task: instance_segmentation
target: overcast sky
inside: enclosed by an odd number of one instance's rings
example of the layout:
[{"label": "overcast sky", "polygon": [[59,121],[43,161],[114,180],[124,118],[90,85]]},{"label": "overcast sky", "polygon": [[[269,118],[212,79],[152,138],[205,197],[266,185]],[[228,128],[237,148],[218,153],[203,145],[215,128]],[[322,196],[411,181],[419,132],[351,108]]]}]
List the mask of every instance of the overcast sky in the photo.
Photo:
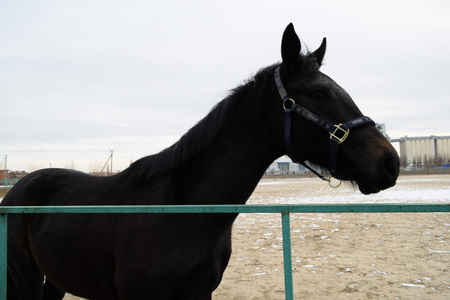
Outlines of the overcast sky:
[{"label": "overcast sky", "polygon": [[108,158],[110,150],[114,150],[114,169],[123,169],[140,157],[158,152],[174,143],[232,89],[247,79],[260,68],[280,61],[281,36],[288,23],[292,22],[303,42],[312,50],[318,47],[323,37],[327,37],[328,46],[322,70],[347,90],[364,113],[380,123],[385,123],[390,137],[395,138],[406,136],[450,135],[450,1],[400,1],[388,0],[366,1],[209,1],[90,1],[0,1],[0,168],[4,167],[6,154],[8,169],[29,171],[46,167],[74,167],[87,172],[101,168]]}]

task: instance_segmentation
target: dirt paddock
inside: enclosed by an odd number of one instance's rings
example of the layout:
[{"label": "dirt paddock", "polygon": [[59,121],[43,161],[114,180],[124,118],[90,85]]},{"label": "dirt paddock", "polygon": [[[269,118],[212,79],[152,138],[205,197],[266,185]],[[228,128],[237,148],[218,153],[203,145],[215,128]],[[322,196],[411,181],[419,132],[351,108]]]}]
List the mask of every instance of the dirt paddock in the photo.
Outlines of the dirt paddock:
[{"label": "dirt paddock", "polygon": [[[331,214],[291,214],[292,257],[294,284],[295,299],[450,299],[450,245],[449,241],[450,213],[405,213]],[[233,253],[221,284],[213,295],[213,300],[248,299],[284,299],[284,281],[281,224],[280,214],[240,214],[233,227]],[[368,202],[377,203],[422,202],[450,203],[450,175],[421,175],[401,177],[396,187],[373,196],[365,197],[351,187],[330,188],[318,179],[262,180],[247,204],[290,203],[321,203]],[[67,294],[65,300],[82,299]]]}]

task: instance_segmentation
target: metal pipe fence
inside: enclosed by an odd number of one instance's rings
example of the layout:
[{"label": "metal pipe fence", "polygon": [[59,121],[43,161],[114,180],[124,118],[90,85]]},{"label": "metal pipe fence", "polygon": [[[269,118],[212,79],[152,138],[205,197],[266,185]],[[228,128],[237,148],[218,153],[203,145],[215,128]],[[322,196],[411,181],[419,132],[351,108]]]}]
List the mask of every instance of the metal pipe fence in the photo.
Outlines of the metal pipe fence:
[{"label": "metal pipe fence", "polygon": [[282,220],[283,253],[284,263],[285,300],[294,300],[292,268],[290,226],[290,213],[385,213],[450,212],[450,204],[424,204],[319,204],[297,205],[172,205],[160,206],[156,205],[132,206],[58,206],[0,206],[0,300],[7,300],[7,222],[8,214],[16,214],[29,213],[33,214],[52,213],[280,213]]}]

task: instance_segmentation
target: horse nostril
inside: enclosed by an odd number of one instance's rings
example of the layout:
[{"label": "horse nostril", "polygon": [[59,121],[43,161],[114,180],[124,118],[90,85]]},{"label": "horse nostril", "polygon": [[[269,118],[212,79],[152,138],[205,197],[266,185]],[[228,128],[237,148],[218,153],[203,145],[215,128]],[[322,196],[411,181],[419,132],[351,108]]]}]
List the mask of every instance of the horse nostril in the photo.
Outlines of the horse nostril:
[{"label": "horse nostril", "polygon": [[391,180],[395,181],[397,178],[399,174],[399,160],[394,155],[390,154],[387,154],[382,158],[381,163],[381,168],[383,173],[387,176],[389,180]]}]

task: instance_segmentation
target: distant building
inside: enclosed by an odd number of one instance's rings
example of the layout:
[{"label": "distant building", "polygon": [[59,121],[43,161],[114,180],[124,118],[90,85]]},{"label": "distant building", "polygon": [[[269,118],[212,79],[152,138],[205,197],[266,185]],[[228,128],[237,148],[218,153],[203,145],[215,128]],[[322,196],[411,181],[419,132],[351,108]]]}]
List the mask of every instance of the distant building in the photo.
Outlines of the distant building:
[{"label": "distant building", "polygon": [[443,166],[449,164],[450,156],[450,136],[432,136],[426,137],[410,137],[406,136],[402,138],[390,140],[393,142],[399,142],[400,149],[401,165],[402,167],[415,166],[413,167],[434,166]]},{"label": "distant building", "polygon": [[0,171],[0,179],[8,178],[9,177],[8,172],[9,174],[9,170],[5,170],[3,169],[1,170]]},{"label": "distant building", "polygon": [[14,171],[12,172],[8,170],[0,170],[0,186],[7,186],[7,187],[11,186],[11,187],[16,183],[22,178],[28,174],[27,172],[23,171]]},{"label": "distant building", "polygon": [[390,138],[386,132],[386,125],[383,123],[376,123],[376,127],[390,142]]},{"label": "distant building", "polygon": [[[309,170],[308,170],[303,166],[299,164],[292,162],[292,160],[287,156],[282,156],[274,161],[265,172],[266,175],[287,174],[302,174],[310,172]],[[317,168],[319,167],[312,166],[317,171],[321,171]]]}]

